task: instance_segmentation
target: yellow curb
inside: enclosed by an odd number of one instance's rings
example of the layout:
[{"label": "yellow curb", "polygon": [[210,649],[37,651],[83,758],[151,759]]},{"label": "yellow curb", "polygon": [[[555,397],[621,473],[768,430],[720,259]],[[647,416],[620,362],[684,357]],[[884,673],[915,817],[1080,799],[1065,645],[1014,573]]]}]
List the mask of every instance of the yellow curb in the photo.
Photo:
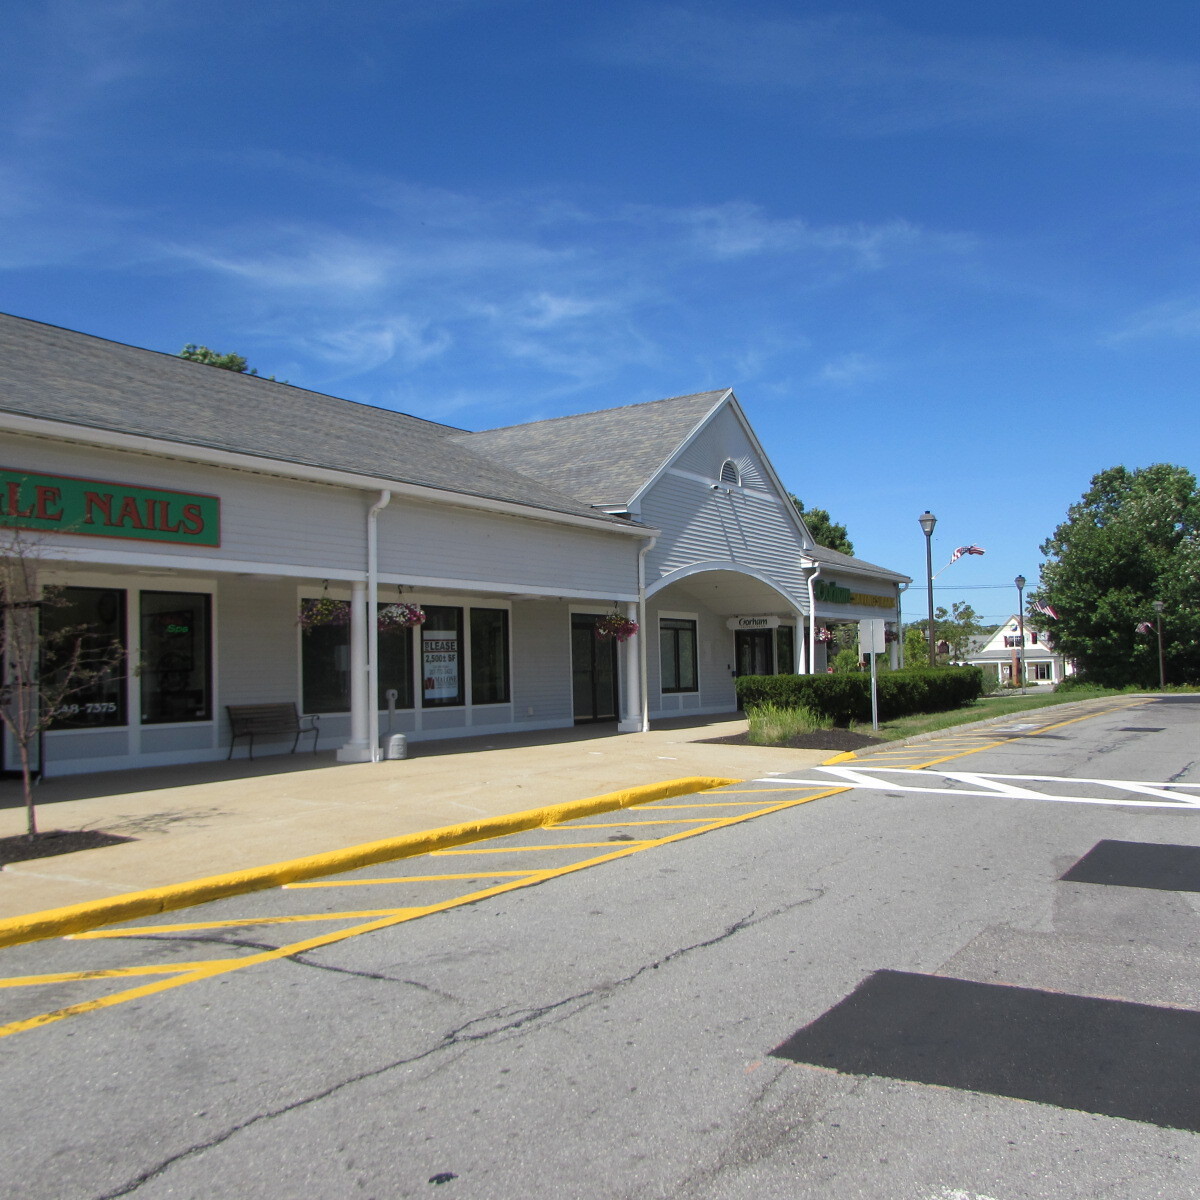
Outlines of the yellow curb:
[{"label": "yellow curb", "polygon": [[0,947],[72,933],[318,876],[336,874],[373,864],[417,855],[437,849],[513,833],[640,804],[733,784],[739,780],[716,777],[688,777],[660,783],[637,786],[595,797],[409,834],[264,866],[0,920]]}]

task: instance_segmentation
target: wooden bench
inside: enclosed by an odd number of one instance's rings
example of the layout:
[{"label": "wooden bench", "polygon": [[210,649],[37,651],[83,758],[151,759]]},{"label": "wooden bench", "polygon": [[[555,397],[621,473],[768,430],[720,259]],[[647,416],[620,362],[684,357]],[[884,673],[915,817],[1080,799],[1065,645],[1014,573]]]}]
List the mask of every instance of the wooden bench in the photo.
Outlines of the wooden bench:
[{"label": "wooden bench", "polygon": [[230,750],[226,760],[231,759],[237,739],[243,737],[249,738],[249,758],[253,758],[254,737],[294,734],[292,753],[296,752],[300,736],[310,732],[314,734],[313,753],[317,751],[319,717],[315,715],[300,716],[294,702],[226,706],[232,732]]}]

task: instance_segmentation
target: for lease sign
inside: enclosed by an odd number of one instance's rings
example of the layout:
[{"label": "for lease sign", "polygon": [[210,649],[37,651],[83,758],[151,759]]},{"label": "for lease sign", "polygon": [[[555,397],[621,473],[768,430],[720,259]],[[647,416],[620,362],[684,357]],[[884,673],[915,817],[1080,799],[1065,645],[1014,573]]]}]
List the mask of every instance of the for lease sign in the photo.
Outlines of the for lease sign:
[{"label": "for lease sign", "polygon": [[81,478],[33,473],[0,467],[0,524],[35,531],[137,539],[211,546],[220,546],[220,502],[218,497]]}]

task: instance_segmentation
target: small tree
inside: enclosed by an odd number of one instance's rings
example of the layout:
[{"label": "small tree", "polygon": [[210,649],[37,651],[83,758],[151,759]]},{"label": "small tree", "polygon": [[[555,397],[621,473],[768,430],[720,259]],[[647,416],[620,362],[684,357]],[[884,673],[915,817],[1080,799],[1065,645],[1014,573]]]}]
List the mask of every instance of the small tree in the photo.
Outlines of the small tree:
[{"label": "small tree", "polygon": [[833,521],[828,511],[820,508],[806,508],[803,502],[790,493],[790,498],[817,543],[850,556],[854,556],[854,546],[848,535],[846,526]]},{"label": "small tree", "polygon": [[20,763],[29,839],[38,833],[33,793],[33,744],[52,724],[68,699],[90,688],[99,679],[112,673],[126,657],[121,644],[97,638],[85,625],[57,624],[45,620],[47,611],[68,606],[62,588],[43,586],[38,579],[42,544],[22,529],[0,524],[0,665],[0,725],[14,741]]},{"label": "small tree", "polygon": [[[950,655],[938,654],[938,664],[943,665],[948,661],[961,661],[969,654],[971,638],[983,632],[984,628],[971,604],[963,602],[954,602],[949,611],[939,605],[934,612],[934,631],[937,644],[946,643]],[[919,652],[920,665],[928,665],[928,622],[927,618],[912,623],[906,627],[905,654],[906,665],[918,665],[912,661],[914,647],[910,644],[909,635],[919,630],[922,648]]]},{"label": "small tree", "polygon": [[178,356],[187,360],[239,373],[258,375],[257,369],[249,369],[247,359],[243,356],[233,353],[221,354],[206,347],[188,343],[181,351]]}]

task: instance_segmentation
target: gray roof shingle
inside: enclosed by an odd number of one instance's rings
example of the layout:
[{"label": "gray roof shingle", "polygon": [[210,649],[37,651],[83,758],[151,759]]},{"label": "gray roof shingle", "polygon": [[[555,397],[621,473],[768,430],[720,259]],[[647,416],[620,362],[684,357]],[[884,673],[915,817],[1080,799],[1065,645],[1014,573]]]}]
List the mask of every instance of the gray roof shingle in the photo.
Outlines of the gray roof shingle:
[{"label": "gray roof shingle", "polygon": [[828,547],[817,545],[809,552],[808,556],[823,564],[833,567],[841,566],[848,570],[857,570],[867,572],[897,582],[910,582],[910,577],[870,562],[843,553]]},{"label": "gray roof shingle", "polygon": [[472,433],[454,433],[450,439],[540,479],[590,505],[615,506],[627,504],[728,392],[729,388]]},{"label": "gray roof shingle", "polygon": [[605,517],[546,480],[522,476],[515,465],[502,465],[455,439],[456,428],[223,369],[0,313],[0,411],[104,430],[146,436],[177,444],[229,451],[279,462],[314,466],[622,524],[627,522]]}]

